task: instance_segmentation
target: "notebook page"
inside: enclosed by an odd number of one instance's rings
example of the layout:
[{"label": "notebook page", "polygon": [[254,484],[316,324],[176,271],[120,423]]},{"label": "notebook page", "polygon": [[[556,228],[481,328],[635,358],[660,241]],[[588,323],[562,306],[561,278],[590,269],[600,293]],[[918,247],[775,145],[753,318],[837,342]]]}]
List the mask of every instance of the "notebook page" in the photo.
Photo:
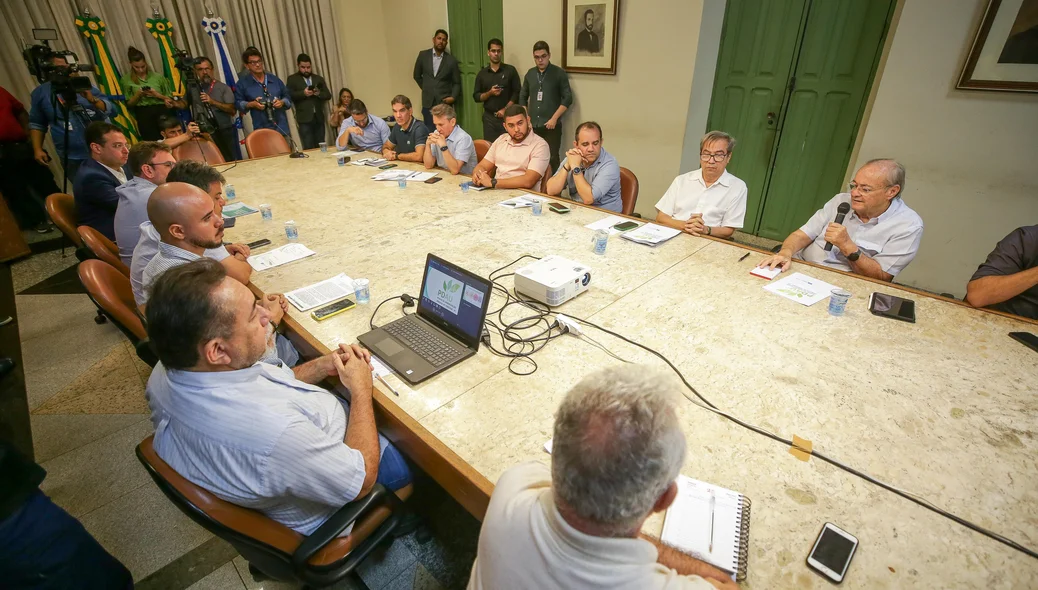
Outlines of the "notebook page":
[{"label": "notebook page", "polygon": [[[668,509],[661,537],[661,541],[733,574],[734,581],[738,565],[739,537],[742,506],[742,496],[736,492],[683,476],[678,476],[678,495],[673,505]],[[710,504],[711,492],[715,496],[713,539],[713,552],[710,551]]]}]

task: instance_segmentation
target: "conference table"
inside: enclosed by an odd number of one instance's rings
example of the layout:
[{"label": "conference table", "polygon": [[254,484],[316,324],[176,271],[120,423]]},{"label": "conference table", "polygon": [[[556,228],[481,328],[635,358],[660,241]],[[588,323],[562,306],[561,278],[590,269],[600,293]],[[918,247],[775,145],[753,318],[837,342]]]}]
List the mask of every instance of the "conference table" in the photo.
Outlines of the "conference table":
[{"label": "conference table", "polygon": [[[749,273],[766,253],[722,240],[682,235],[653,248],[611,236],[604,256],[593,254],[590,224],[609,213],[576,204],[568,215],[502,207],[498,203],[524,190],[461,191],[462,178],[441,170],[438,184],[375,182],[373,167],[337,166],[333,152],[310,151],[307,158],[271,157],[222,167],[242,203],[272,205],[273,221],[263,222],[259,214],[243,216],[225,234],[226,241],[249,242],[267,237],[275,248],[286,243],[284,221],[297,222],[299,241],[317,254],[252,275],[255,293],[288,292],[340,274],[370,280],[371,302],[319,323],[291,306],[285,321],[298,348],[315,355],[366,333],[376,303],[405,292],[417,297],[428,251],[484,277],[524,255],[560,255],[592,266],[591,289],[554,310],[616,331],[667,356],[703,396],[725,411],[787,439],[794,435],[813,442],[814,449],[1033,549],[1038,546],[1038,355],[1006,336],[1011,331],[1038,331],[1035,322],[969,307],[955,301],[799,262],[792,269],[852,292],[845,316],[829,316],[825,301],[806,307],[762,289],[768,282]],[[804,561],[824,522],[832,522],[857,536],[860,542],[844,587],[1038,587],[1038,561],[819,459],[799,460],[790,449],[679,398],[679,414],[689,444],[682,474],[743,493],[752,501],[747,588],[804,588],[828,586]],[[621,362],[581,337],[567,335],[551,341],[533,357],[538,369],[526,377],[509,372],[509,361],[486,350],[416,387],[387,376],[399,397],[375,382],[379,429],[477,518],[482,518],[497,478],[510,467],[526,461],[551,462],[543,446],[552,437],[553,413],[568,390],[586,374]],[[872,315],[865,306],[872,291],[915,299],[918,322],[911,324]],[[663,371],[668,368],[650,353],[590,328],[586,333],[616,356]],[[380,325],[402,316],[400,301],[389,301],[373,321]],[[663,514],[648,519],[643,532],[659,537]],[[489,308],[498,309],[504,298],[495,292]],[[421,169],[421,165],[399,162],[402,169]]]}]

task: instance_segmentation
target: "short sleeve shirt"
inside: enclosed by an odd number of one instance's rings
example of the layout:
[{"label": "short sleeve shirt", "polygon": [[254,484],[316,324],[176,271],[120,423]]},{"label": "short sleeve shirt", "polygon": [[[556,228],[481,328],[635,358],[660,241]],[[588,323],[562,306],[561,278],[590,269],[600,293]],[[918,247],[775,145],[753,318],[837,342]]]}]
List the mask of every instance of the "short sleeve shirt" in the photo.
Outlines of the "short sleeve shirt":
[{"label": "short sleeve shirt", "polygon": [[527,170],[535,170],[542,177],[549,166],[550,150],[546,141],[531,131],[521,143],[514,143],[508,134],[503,134],[494,141],[484,158],[495,165],[497,170],[496,179],[505,179],[524,175]]},{"label": "short sleeve shirt", "polygon": [[679,221],[687,221],[695,212],[703,215],[704,224],[711,227],[727,227],[740,229],[744,226],[747,198],[747,186],[743,181],[726,171],[708,188],[699,169],[676,177],[664,195],[656,205],[657,210]]},{"label": "short sleeve shirt", "polygon": [[[1007,276],[1038,267],[1038,225],[1019,227],[1000,241],[973,275],[970,281],[989,276]],[[1008,300],[991,306],[994,309],[1033,319],[1038,319],[1038,284]]]},{"label": "short sleeve shirt", "polygon": [[[591,186],[593,198],[592,206],[616,212],[621,212],[623,208],[621,193],[619,164],[614,157],[603,149],[594,163],[583,171],[584,178]],[[580,200],[579,194],[574,183],[574,174],[572,170],[567,174],[567,189],[572,200]]]},{"label": "short sleeve shirt", "polygon": [[400,125],[393,126],[390,132],[389,141],[395,146],[394,149],[397,153],[413,153],[418,145],[425,145],[429,134],[428,129],[424,123],[418,119],[412,118],[410,126],[406,130],[402,129]]},{"label": "short sleeve shirt", "polygon": [[[447,138],[447,144],[448,150],[457,161],[462,162],[460,173],[466,175],[471,175],[478,162],[477,161],[474,143],[470,135],[466,132],[457,124],[454,129]],[[443,168],[447,168],[442,151],[438,146],[431,146],[427,149],[432,149],[437,166]]]}]

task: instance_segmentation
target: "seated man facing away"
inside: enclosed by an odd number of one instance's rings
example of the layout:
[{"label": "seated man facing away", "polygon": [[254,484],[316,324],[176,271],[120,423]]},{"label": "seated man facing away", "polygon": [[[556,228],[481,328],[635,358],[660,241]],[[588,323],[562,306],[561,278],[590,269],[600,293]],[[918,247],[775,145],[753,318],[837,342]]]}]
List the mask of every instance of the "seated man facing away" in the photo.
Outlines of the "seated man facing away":
[{"label": "seated man facing away", "polygon": [[[905,183],[905,168],[893,159],[874,159],[859,168],[849,186],[849,192],[836,195],[814,214],[806,224],[788,236],[778,253],[763,260],[758,266],[788,270],[793,257],[889,282],[910,263],[917,253],[923,232],[923,220],[900,199]],[[849,203],[851,209],[841,225],[834,222],[838,208],[843,203]],[[834,245],[830,252],[824,249],[827,242]]]},{"label": "seated man facing away", "polygon": [[[175,164],[166,176],[166,181],[187,183],[206,191],[211,199],[212,206],[217,215],[221,214],[225,201],[222,194],[222,188],[225,180],[221,173],[214,168],[202,163],[188,160]],[[135,299],[138,305],[143,305],[147,298],[144,291],[143,275],[145,267],[158,252],[161,236],[147,216],[147,203],[145,203],[145,221],[139,225],[139,237],[130,262],[130,280]],[[226,246],[221,245],[204,251],[204,256],[221,262],[231,276],[247,284],[250,280],[252,269],[246,260],[250,254],[249,248],[243,244],[231,244]]]},{"label": "seated man facing away", "polygon": [[513,189],[537,189],[549,165],[549,147],[545,140],[533,133],[529,118],[524,107],[517,105],[511,105],[505,109],[504,122],[506,133],[495,140],[484,158],[476,167],[472,176],[474,185],[492,188]]},{"label": "seated man facing away", "polygon": [[554,175],[548,180],[546,190],[549,195],[558,196],[567,191],[569,198],[597,207],[620,213],[623,208],[620,183],[620,168],[615,158],[602,148],[602,130],[598,123],[591,121],[579,124],[575,133],[574,147],[566,152],[566,158]]},{"label": "seated man facing away", "polygon": [[432,107],[431,114],[436,130],[429,135],[427,141],[427,148],[423,154],[423,163],[427,169],[435,167],[445,168],[453,175],[461,174],[471,175],[477,163],[475,147],[471,136],[458,125],[454,108],[446,104],[440,104]]},{"label": "seated man facing away", "polygon": [[1032,319],[1038,319],[1038,225],[1019,227],[1000,241],[973,275],[967,286],[966,301],[976,307],[986,307]]},{"label": "seated man facing away", "polygon": [[73,189],[78,225],[90,226],[115,243],[116,239],[114,229],[114,218],[119,200],[116,188],[126,183],[131,174],[125,167],[128,157],[128,143],[122,132],[115,126],[107,122],[95,121],[86,128],[85,137],[90,153],[90,159],[85,160],[79,169],[74,180]]},{"label": "seated man facing away", "polygon": [[147,203],[148,199],[157,186],[164,183],[169,172],[176,162],[172,154],[172,150],[167,144],[151,141],[142,141],[130,148],[128,161],[133,177],[125,184],[115,189],[119,199],[114,221],[114,229],[120,257],[127,266],[131,265],[134,250],[140,238],[140,225],[148,221],[147,212]]},{"label": "seated man facing away", "polygon": [[586,377],[568,392],[555,416],[551,469],[536,461],[510,468],[498,480],[483,521],[468,590],[567,588],[603,588],[637,590],[738,588],[726,573],[639,533],[649,515],[668,509],[678,493],[676,479],[684,460],[687,444],[673,404],[680,384],[643,366],[614,366]]},{"label": "seated man facing away", "polygon": [[186,133],[180,121],[177,118],[170,115],[164,115],[158,118],[158,123],[162,139],[158,140],[172,149],[177,147],[187,142],[196,137],[210,139],[209,134],[203,134],[195,121],[188,123]]},{"label": "seated man facing away", "polygon": [[[264,351],[270,314],[246,286],[228,276],[220,264],[205,258],[166,271],[156,283],[146,312],[150,338],[160,360],[149,379],[146,392],[155,429],[154,447],[158,455],[182,476],[227,501],[259,512],[304,535],[309,535],[343,505],[367,494],[376,482],[395,492],[411,483],[411,472],[399,452],[376,431],[372,397],[372,377],[369,353],[358,346],[341,345],[334,352],[293,368],[258,362]],[[350,392],[349,404],[314,384],[335,375]]]},{"label": "seated man facing away", "polygon": [[342,122],[336,141],[336,146],[340,152],[346,150],[351,146],[368,151],[381,152],[385,143],[389,140],[390,132],[389,128],[385,121],[378,117],[369,115],[365,104],[359,99],[354,99],[350,104],[350,117]]},{"label": "seated man facing away", "polygon": [[736,230],[743,227],[747,201],[747,186],[743,181],[726,171],[735,143],[734,138],[724,132],[712,131],[702,137],[700,144],[701,169],[677,176],[656,206],[657,212],[656,223],[674,228],[696,236],[703,234],[721,238],[730,238]]},{"label": "seated man facing away", "polygon": [[414,118],[412,105],[410,99],[402,94],[393,98],[391,105],[396,124],[390,132],[389,138],[384,142],[382,152],[383,157],[391,161],[397,159],[410,162],[422,162],[429,132],[425,123]]}]

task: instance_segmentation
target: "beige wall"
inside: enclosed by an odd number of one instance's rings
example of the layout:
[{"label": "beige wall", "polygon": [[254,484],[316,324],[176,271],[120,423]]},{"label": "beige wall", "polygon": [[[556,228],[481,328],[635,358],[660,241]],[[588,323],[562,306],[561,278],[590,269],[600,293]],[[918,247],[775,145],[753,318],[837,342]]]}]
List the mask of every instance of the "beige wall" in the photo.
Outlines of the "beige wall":
[{"label": "beige wall", "polygon": [[[654,205],[679,171],[703,0],[640,0],[621,3],[617,75],[569,74],[575,102],[564,118],[563,147],[571,146],[573,130],[580,121],[591,119],[601,124],[604,132],[604,147],[640,179],[640,192],[637,211],[644,216],[655,216]],[[562,4],[556,0],[529,0],[525,2],[505,1],[504,8],[505,59],[519,70],[521,76],[533,65],[532,46],[537,40],[545,40],[553,50],[552,62],[561,65],[562,49]]]},{"label": "beige wall", "polygon": [[873,157],[897,157],[907,167],[906,203],[920,214],[926,226],[919,254],[908,268],[899,275],[897,282],[962,297],[967,281],[998,240],[1017,227],[1038,222],[1038,177],[1033,173],[1038,156],[1038,96],[993,92],[962,91],[953,89],[986,0],[911,0],[904,2],[854,167]]}]

